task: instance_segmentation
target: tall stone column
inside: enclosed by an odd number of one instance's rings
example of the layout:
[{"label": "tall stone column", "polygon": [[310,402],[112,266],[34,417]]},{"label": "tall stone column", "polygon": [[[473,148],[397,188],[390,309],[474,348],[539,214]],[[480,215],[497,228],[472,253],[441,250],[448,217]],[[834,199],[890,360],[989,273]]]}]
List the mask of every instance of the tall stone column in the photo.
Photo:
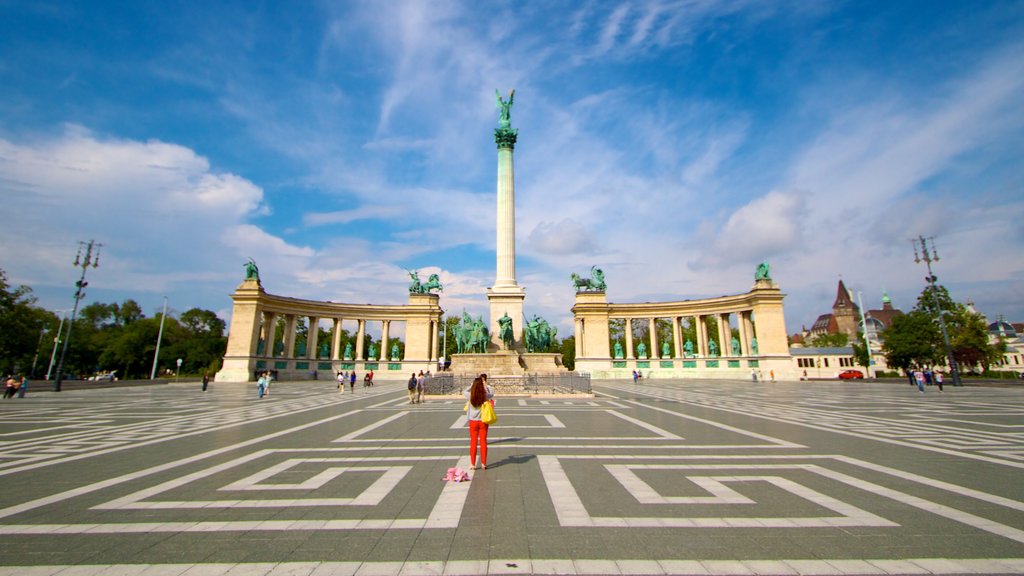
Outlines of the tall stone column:
[{"label": "tall stone column", "polygon": [[309,325],[309,329],[307,335],[307,342],[306,359],[318,359],[318,354],[317,350],[319,333],[319,318],[315,316],[308,317]]},{"label": "tall stone column", "polygon": [[720,351],[720,356],[731,356],[731,333],[728,314],[718,314],[718,327]]},{"label": "tall stone column", "polygon": [[496,278],[494,284],[488,291],[491,342],[495,349],[503,348],[498,320],[507,314],[511,318],[516,350],[522,350],[524,289],[517,284],[515,265],[515,214],[514,191],[514,148],[517,138],[517,129],[511,128],[510,111],[514,96],[514,90],[506,102],[498,97],[501,113],[498,126],[495,130],[495,139],[498,155],[497,177],[496,236]]},{"label": "tall stone column", "polygon": [[286,320],[284,331],[284,346],[283,357],[287,358],[291,358],[295,357],[295,346],[296,324],[297,317],[293,314],[284,315]]},{"label": "tall stone column", "polygon": [[738,314],[737,321],[739,333],[740,349],[740,354],[743,356],[750,356],[749,338],[747,330],[748,326],[748,316],[749,312],[743,311]]},{"label": "tall stone column", "polygon": [[333,360],[340,360],[342,351],[341,346],[342,326],[343,318],[335,318],[333,324],[331,358]]},{"label": "tall stone column", "polygon": [[626,344],[626,359],[635,359],[635,354],[633,346],[632,323],[632,318],[627,318],[625,322],[625,331],[624,329]]},{"label": "tall stone column", "polygon": [[696,329],[697,345],[698,350],[697,352],[698,356],[706,358],[709,354],[707,327],[706,320],[703,315],[699,315],[694,317],[697,323]]},{"label": "tall stone column", "polygon": [[390,350],[388,345],[388,341],[390,337],[389,332],[390,324],[390,320],[384,320],[382,323],[381,354],[381,361],[390,361]]},{"label": "tall stone column", "polygon": [[265,342],[264,355],[268,357],[274,357],[274,348],[276,345],[276,323],[277,317],[276,313],[271,312],[267,312],[264,317],[264,340]]},{"label": "tall stone column", "polygon": [[680,318],[676,316],[672,318],[673,327],[674,353],[674,358],[681,358],[683,355],[683,345],[681,341],[681,333]]},{"label": "tall stone column", "polygon": [[354,360],[359,361],[364,360],[363,353],[365,338],[365,319],[358,319],[358,325],[356,341],[356,348],[354,356]]},{"label": "tall stone column", "polygon": [[649,321],[650,347],[649,358],[654,359],[660,358],[660,353],[658,348],[658,344],[656,329],[656,318],[650,318]]}]

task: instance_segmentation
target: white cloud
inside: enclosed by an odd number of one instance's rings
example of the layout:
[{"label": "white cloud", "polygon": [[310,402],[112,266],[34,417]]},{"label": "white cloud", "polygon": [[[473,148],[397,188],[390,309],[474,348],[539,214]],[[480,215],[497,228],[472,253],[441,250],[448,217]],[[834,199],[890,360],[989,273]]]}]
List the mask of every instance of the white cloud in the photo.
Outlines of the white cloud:
[{"label": "white cloud", "polygon": [[557,223],[545,221],[538,223],[529,234],[527,242],[531,249],[541,253],[556,255],[589,254],[593,252],[595,248],[590,233],[583,225],[571,218],[565,218]]}]

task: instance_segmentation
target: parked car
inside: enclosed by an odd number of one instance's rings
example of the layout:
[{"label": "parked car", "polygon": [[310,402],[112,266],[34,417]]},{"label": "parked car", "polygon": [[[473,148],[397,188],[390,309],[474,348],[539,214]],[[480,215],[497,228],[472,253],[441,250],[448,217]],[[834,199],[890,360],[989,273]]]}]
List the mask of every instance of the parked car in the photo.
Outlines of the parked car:
[{"label": "parked car", "polygon": [[116,381],[116,371],[110,371],[112,372],[98,374],[90,378],[90,380],[95,381]]},{"label": "parked car", "polygon": [[852,369],[839,372],[838,378],[843,380],[852,379],[863,379],[864,375],[861,371]]}]

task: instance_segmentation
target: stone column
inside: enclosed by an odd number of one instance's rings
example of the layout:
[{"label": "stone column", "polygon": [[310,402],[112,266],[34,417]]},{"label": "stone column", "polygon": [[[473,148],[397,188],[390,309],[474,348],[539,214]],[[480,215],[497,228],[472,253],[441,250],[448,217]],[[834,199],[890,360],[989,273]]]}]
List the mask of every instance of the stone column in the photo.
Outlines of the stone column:
[{"label": "stone column", "polygon": [[632,327],[632,318],[627,318],[625,321],[625,330],[624,330],[626,342],[626,359],[635,359],[635,354],[633,346]]},{"label": "stone column", "polygon": [[430,327],[428,347],[429,353],[429,361],[436,365],[438,357],[438,322],[435,320],[430,320]]},{"label": "stone column", "polygon": [[284,346],[283,357],[288,358],[294,358],[295,348],[296,322],[297,318],[295,314],[289,314],[285,316],[286,321],[284,331]]},{"label": "stone column", "polygon": [[318,344],[319,328],[319,318],[315,316],[311,316],[307,319],[309,320],[309,329],[307,337],[307,351],[306,358],[314,360],[318,358],[317,348]]},{"label": "stone column", "polygon": [[273,357],[276,343],[276,313],[270,312],[266,312],[264,318],[264,338],[265,344],[264,355],[268,357]]},{"label": "stone column", "polygon": [[356,343],[356,347],[354,357],[354,361],[359,361],[364,360],[363,353],[365,337],[365,319],[358,319],[358,325]]},{"label": "stone column", "polygon": [[579,358],[583,356],[582,351],[584,349],[583,343],[584,323],[582,319],[578,319],[574,322],[575,342],[575,357]]},{"label": "stone column", "polygon": [[731,355],[731,332],[729,324],[729,314],[718,314],[718,326],[720,350],[720,355],[724,357]]},{"label": "stone column", "polygon": [[742,356],[749,356],[750,354],[749,342],[747,330],[747,317],[750,312],[744,311],[737,314],[740,346],[740,351]]},{"label": "stone column", "polygon": [[391,361],[388,341],[390,337],[389,332],[390,324],[390,320],[384,320],[382,323],[382,328],[381,361]]},{"label": "stone column", "polygon": [[335,318],[333,321],[332,346],[330,358],[333,360],[341,360],[341,340],[342,324],[343,318]]},{"label": "stone column", "polygon": [[752,312],[748,311],[745,315],[745,323],[748,339],[748,346],[747,350],[749,355],[756,355],[753,349],[753,343],[756,336],[754,326],[752,319]]},{"label": "stone column", "polygon": [[681,333],[680,319],[677,315],[672,318],[673,327],[674,353],[674,358],[681,358],[683,355],[683,351],[681,339]]},{"label": "stone column", "polygon": [[704,358],[708,357],[709,348],[708,343],[707,327],[705,317],[702,315],[698,315],[694,317],[697,323],[695,333],[696,331],[697,343],[697,356]]},{"label": "stone column", "polygon": [[650,347],[649,358],[654,359],[660,358],[660,353],[659,353],[656,329],[656,318],[650,318],[649,321]]}]

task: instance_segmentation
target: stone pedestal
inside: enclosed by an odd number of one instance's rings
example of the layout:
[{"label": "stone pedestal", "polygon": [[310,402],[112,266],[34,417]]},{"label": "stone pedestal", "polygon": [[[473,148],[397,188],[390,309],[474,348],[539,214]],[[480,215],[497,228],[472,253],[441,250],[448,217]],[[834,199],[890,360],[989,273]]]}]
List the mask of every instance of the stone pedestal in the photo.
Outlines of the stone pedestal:
[{"label": "stone pedestal", "polygon": [[501,351],[504,345],[500,336],[500,327],[497,320],[507,314],[512,320],[515,351],[524,351],[523,330],[523,305],[525,298],[525,290],[519,286],[501,288],[489,288],[487,294],[490,312],[490,323],[488,328],[491,339],[490,350]]},{"label": "stone pedestal", "polygon": [[450,370],[457,375],[477,375],[484,373],[490,375],[513,376],[522,376],[525,372],[525,365],[520,363],[520,355],[514,351],[501,351],[494,353],[477,353],[453,354]]}]

